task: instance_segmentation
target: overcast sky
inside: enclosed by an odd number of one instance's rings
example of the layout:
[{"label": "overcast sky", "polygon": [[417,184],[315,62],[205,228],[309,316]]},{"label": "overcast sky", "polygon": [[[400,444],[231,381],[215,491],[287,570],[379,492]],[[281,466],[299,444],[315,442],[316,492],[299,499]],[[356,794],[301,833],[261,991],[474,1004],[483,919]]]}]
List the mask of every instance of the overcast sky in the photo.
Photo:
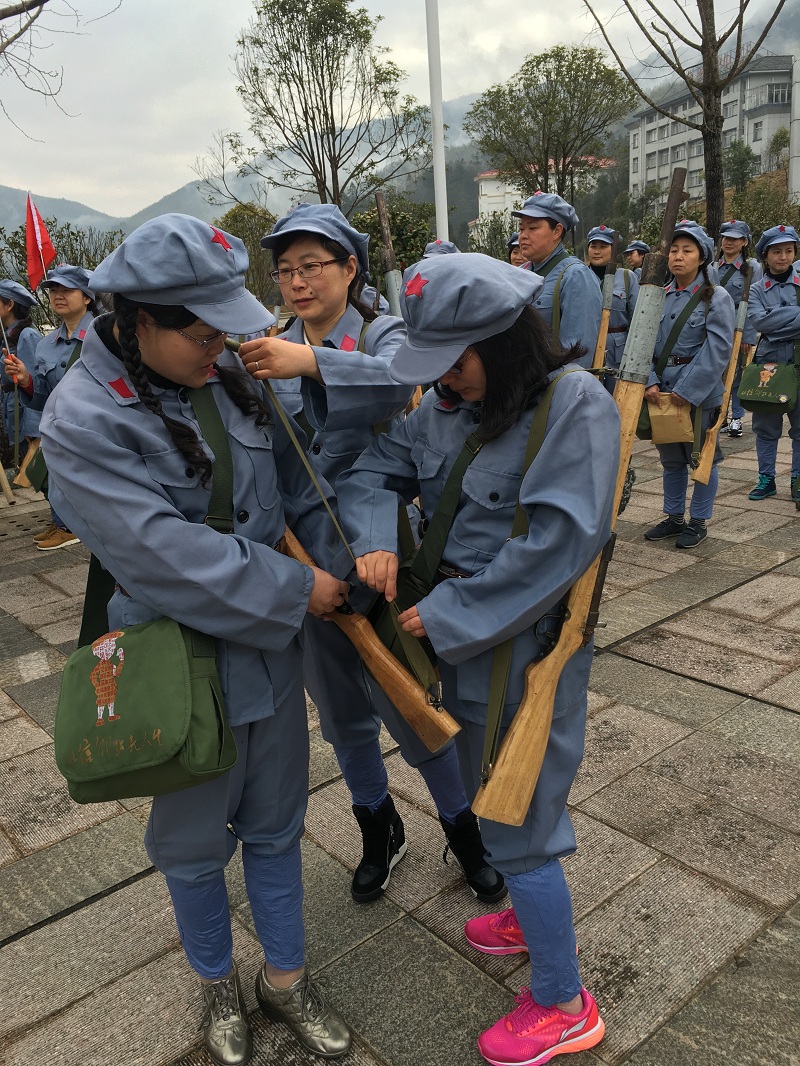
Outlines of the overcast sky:
[{"label": "overcast sky", "polygon": [[[0,113],[2,136],[0,184],[80,201],[116,217],[132,214],[194,178],[192,163],[211,145],[215,131],[245,129],[244,114],[236,97],[232,61],[236,38],[253,13],[252,0],[122,0],[120,9],[93,23],[117,0],[72,0],[83,16],[82,32],[42,37],[49,47],[41,56],[44,65],[65,68],[59,107],[25,91],[8,76],[0,78],[0,100],[23,134]],[[444,99],[481,91],[513,74],[528,53],[542,51],[557,43],[599,44],[580,0],[548,4],[526,0],[439,0]],[[429,101],[424,0],[361,0],[371,14],[385,16],[378,32],[378,42],[392,49],[392,59],[410,74],[406,88],[424,102]],[[599,9],[609,16],[616,6],[612,0],[600,0]],[[71,29],[64,17],[55,23],[62,29]],[[621,26],[620,46],[629,54]]]}]

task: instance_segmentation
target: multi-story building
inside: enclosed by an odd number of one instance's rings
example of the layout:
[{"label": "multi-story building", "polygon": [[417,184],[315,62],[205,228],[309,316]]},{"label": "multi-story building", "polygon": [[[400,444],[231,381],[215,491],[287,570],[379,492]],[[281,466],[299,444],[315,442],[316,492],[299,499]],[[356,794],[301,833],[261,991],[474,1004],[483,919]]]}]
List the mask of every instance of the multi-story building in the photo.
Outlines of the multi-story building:
[{"label": "multi-story building", "polygon": [[[793,56],[761,54],[723,91],[723,150],[736,140],[751,146],[756,158],[754,174],[768,168],[767,148],[775,132],[781,127],[790,128],[792,104]],[[629,189],[631,196],[639,196],[649,184],[659,183],[665,198],[672,169],[679,165],[687,168],[687,191],[691,197],[703,197],[705,192],[703,141],[700,132],[687,126],[682,122],[666,118],[649,105],[636,111],[625,125],[629,132],[630,154]],[[676,116],[700,122],[701,109],[684,84],[678,83],[673,95],[668,94],[658,102]],[[731,62],[732,56],[720,55],[720,69]]]}]

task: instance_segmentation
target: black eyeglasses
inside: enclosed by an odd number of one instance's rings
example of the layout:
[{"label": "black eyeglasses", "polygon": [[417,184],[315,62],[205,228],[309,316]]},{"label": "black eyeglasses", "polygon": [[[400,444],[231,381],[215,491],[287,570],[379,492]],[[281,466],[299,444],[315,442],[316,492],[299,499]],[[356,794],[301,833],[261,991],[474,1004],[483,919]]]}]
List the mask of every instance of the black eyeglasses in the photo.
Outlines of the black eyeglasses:
[{"label": "black eyeglasses", "polygon": [[295,268],[282,268],[271,271],[270,276],[272,280],[280,284],[285,284],[291,281],[295,274],[298,274],[301,279],[309,279],[318,276],[322,273],[324,266],[334,263],[345,263],[348,259],[336,258],[325,261],[316,261],[303,264]]},{"label": "black eyeglasses", "polygon": [[204,340],[200,340],[181,330],[176,327],[172,327],[171,329],[187,339],[191,340],[202,349],[223,337],[227,337],[227,333],[223,332],[217,332],[210,337]]}]

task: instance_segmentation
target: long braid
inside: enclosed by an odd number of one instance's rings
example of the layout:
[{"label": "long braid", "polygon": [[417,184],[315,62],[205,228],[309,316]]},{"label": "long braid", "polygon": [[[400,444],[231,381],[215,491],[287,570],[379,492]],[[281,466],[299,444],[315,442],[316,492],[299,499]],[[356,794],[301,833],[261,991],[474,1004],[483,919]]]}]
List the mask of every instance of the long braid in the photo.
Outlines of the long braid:
[{"label": "long braid", "polygon": [[162,421],[176,447],[191,466],[200,472],[202,486],[207,487],[212,477],[212,463],[204,451],[198,438],[190,426],[172,419],[165,414],[158,399],[152,391],[141,357],[136,331],[138,307],[123,297],[115,296],[115,315],[123,364],[141,402]]},{"label": "long braid", "polygon": [[706,304],[710,303],[714,293],[714,286],[710,279],[705,261],[702,265],[701,270],[704,280],[704,285],[701,293],[701,297]]},{"label": "long braid", "polygon": [[[255,416],[255,422],[257,426],[272,425],[272,419],[271,412],[263,397],[263,389],[242,369],[221,366],[217,364],[216,368],[219,379],[227,394],[245,416]],[[259,391],[254,391],[254,383]]]}]

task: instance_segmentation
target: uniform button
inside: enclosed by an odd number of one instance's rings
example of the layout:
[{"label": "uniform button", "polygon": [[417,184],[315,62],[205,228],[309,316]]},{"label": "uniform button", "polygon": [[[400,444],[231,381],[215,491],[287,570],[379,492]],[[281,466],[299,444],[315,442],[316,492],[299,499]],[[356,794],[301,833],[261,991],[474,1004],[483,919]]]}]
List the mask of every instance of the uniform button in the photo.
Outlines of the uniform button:
[{"label": "uniform button", "polygon": [[246,510],[242,510],[237,513],[237,521],[243,524],[247,522],[249,518],[249,512]]},{"label": "uniform button", "polygon": [[495,502],[499,501],[499,493],[495,491],[494,491],[490,493],[489,497],[490,501]]},{"label": "uniform button", "polygon": [[189,399],[188,389],[184,388],[181,388],[178,393],[179,400],[183,403],[187,403]]},{"label": "uniform button", "polygon": [[61,361],[60,366],[63,368],[65,368],[67,364],[66,361]]},{"label": "uniform button", "polygon": [[675,313],[674,313],[670,315],[671,320],[672,319],[675,319],[676,315]]},{"label": "uniform button", "polygon": [[316,455],[320,454],[321,448],[320,443],[314,443],[311,449],[312,453]]},{"label": "uniform button", "polygon": [[195,470],[191,467],[187,467],[185,470],[185,475],[189,478],[194,478],[195,474]]}]

